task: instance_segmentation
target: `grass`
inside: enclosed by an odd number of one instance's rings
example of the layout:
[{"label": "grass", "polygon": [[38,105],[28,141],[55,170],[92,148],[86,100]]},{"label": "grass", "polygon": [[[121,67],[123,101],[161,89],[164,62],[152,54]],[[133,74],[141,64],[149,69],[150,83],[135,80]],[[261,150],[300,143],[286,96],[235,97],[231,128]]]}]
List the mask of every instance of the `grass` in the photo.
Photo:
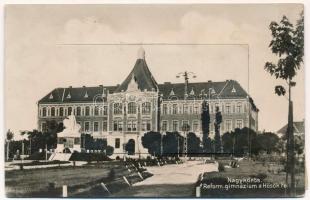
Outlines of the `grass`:
[{"label": "grass", "polygon": [[42,168],[22,170],[5,171],[5,188],[7,197],[51,197],[49,198],[57,197],[61,197],[62,186],[67,184],[69,197],[105,197],[111,195],[101,187],[101,183],[104,182],[111,192],[115,193],[128,187],[128,185],[123,181],[123,176],[125,176],[131,184],[141,181],[141,177],[136,173],[139,171],[144,179],[153,175],[143,170],[135,167],[131,164],[130,166],[131,170],[128,170],[129,166],[125,167],[125,163],[118,161],[106,161],[108,162],[91,163],[81,166],[67,166],[47,168]]},{"label": "grass", "polygon": [[128,171],[118,162],[113,162],[113,163],[97,165],[90,165],[75,167],[71,166],[63,167],[58,167],[39,169],[18,170],[8,171],[5,172],[5,185],[6,193],[8,197],[32,197],[38,195],[45,194],[49,196],[49,197],[53,197],[54,194],[48,194],[48,187],[51,183],[57,188],[61,188],[63,184],[72,187],[73,187],[87,183],[92,183],[107,177],[109,172],[111,168],[113,168],[117,176],[128,174]]}]

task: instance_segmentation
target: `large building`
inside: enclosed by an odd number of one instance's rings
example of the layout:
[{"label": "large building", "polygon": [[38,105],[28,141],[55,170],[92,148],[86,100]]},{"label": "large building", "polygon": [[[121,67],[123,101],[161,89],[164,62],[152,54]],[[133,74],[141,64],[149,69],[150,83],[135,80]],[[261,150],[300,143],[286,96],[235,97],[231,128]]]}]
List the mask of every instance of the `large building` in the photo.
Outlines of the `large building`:
[{"label": "large building", "polygon": [[203,101],[209,102],[211,119],[210,128],[210,134],[214,136],[214,128],[213,124],[215,113],[215,108],[219,107],[223,117],[223,121],[221,125],[221,133],[227,132],[236,128],[249,127],[257,131],[258,123],[258,111],[252,99],[236,80],[228,80],[221,82],[211,82],[213,81],[190,83],[187,84],[187,91],[184,83],[174,83],[166,82],[162,84],[158,84],[152,75],[145,60],[145,51],[141,48],[138,53],[138,58],[131,72],[121,84],[114,86],[79,87],[57,88],[50,92],[38,102],[38,129],[44,132],[48,120],[63,121],[68,115],[72,114],[76,116],[77,121],[81,126],[81,132],[90,134],[95,138],[106,138],[109,145],[114,146],[114,153],[124,153],[124,145],[130,140],[135,143],[135,152],[141,152],[143,148],[141,145],[141,136],[148,131],[157,131],[164,132],[181,131],[184,124],[188,124],[191,132],[195,132],[198,136],[202,136],[201,118],[202,106]]}]

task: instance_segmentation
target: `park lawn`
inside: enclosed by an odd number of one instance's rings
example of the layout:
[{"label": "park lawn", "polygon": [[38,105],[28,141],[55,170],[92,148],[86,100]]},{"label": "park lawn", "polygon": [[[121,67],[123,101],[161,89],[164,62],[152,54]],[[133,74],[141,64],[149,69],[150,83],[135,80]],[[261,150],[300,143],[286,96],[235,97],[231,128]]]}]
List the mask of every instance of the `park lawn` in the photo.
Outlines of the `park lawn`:
[{"label": "park lawn", "polygon": [[128,172],[124,166],[119,162],[109,162],[109,163],[93,165],[77,166],[75,167],[71,166],[50,168],[19,170],[5,171],[5,185],[6,193],[8,197],[30,197],[34,194],[40,192],[46,192],[48,187],[49,183],[55,183],[55,188],[60,188],[64,185],[68,185],[68,187],[72,187],[89,183],[94,182],[107,177],[111,169],[113,168],[117,177],[118,175],[128,174]]},{"label": "park lawn", "polygon": [[[233,178],[246,178],[255,176],[256,177],[265,177],[263,180],[268,183],[281,183],[285,184],[286,176],[285,172],[281,172],[276,174],[272,172],[268,169],[268,164],[264,164],[261,162],[255,162],[251,160],[243,160],[237,164],[239,164],[239,168],[225,168],[225,171],[219,172],[205,173],[204,176],[203,182],[209,181],[215,177],[225,179],[228,177]],[[229,191],[223,192],[222,190],[210,192],[211,191],[205,190],[201,193],[203,197],[283,197],[287,196],[287,191],[283,190],[265,190],[262,192],[255,189],[251,190],[236,190],[233,192],[229,193]],[[296,173],[296,190],[297,196],[301,196],[304,194],[305,182],[305,178],[304,173]],[[219,161],[226,165],[228,161]]]}]

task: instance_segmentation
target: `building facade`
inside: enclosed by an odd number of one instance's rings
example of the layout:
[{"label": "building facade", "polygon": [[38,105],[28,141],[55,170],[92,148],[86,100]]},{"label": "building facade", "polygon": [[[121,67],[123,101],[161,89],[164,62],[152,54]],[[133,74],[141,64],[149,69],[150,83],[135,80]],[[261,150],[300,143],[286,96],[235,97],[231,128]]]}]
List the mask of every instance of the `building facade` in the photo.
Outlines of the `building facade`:
[{"label": "building facade", "polygon": [[75,115],[77,121],[81,126],[81,132],[90,134],[95,138],[103,138],[107,139],[108,145],[113,146],[116,154],[123,154],[125,144],[131,140],[135,144],[135,151],[140,153],[146,151],[141,144],[141,138],[144,133],[151,131],[167,132],[180,131],[185,124],[189,125],[190,131],[202,137],[201,117],[202,105],[205,100],[209,103],[209,107],[211,120],[210,127],[210,137],[214,136],[214,128],[213,124],[216,107],[219,107],[223,117],[223,121],[221,125],[221,134],[238,128],[249,127],[255,130],[258,128],[258,111],[252,99],[236,80],[228,80],[221,82],[214,82],[210,81],[187,84],[187,95],[185,92],[185,83],[174,83],[166,82],[162,84],[158,84],[152,75],[146,63],[144,50],[140,49],[138,53],[138,58],[131,72],[121,84],[114,86],[81,87],[77,88],[70,87],[66,88],[57,88],[49,93],[38,102],[38,129],[42,131],[46,130],[47,121],[54,120],[61,123],[67,116],[71,114]]}]

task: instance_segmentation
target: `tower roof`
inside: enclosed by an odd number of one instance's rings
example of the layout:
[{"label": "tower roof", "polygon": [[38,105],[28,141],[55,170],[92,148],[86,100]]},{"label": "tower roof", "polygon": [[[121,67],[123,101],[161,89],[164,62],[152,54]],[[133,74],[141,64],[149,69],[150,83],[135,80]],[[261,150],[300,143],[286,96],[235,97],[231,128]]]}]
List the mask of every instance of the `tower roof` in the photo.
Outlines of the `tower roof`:
[{"label": "tower roof", "polygon": [[158,87],[157,83],[151,73],[144,58],[145,56],[145,52],[143,48],[140,48],[138,52],[138,58],[132,70],[125,80],[122,83],[115,91],[116,92],[127,91],[128,87],[129,84],[134,80],[138,86],[138,89],[142,91],[146,90],[149,91],[158,91]]}]

